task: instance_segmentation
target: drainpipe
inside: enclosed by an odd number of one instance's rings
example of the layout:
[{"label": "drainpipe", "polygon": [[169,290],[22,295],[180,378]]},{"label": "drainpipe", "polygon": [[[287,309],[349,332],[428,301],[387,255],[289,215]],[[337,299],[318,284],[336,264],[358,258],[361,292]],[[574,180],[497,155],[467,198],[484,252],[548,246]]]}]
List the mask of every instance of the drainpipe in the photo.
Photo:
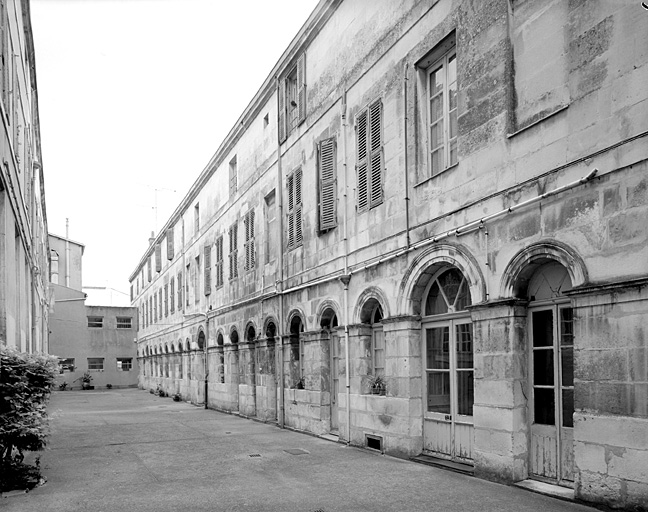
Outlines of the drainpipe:
[{"label": "drainpipe", "polygon": [[344,264],[344,272],[340,279],[344,287],[343,303],[345,342],[345,374],[347,421],[347,446],[351,442],[351,418],[350,395],[350,358],[349,337],[348,288],[350,280],[350,276],[348,266],[348,217],[347,213],[348,209],[347,199],[348,183],[348,172],[347,149],[346,145],[347,137],[347,113],[346,90],[342,98],[342,146],[343,168],[343,214]]},{"label": "drainpipe", "polygon": [[208,313],[205,313],[205,325],[206,323],[205,332],[205,341],[203,349],[204,351],[204,397],[205,401],[204,405],[204,409],[208,409],[208,379],[209,375],[208,356],[209,330],[209,318]]},{"label": "drainpipe", "polygon": [[[284,310],[284,296],[281,292],[283,288],[284,273],[283,256],[283,207],[282,180],[281,149],[281,143],[278,137],[277,148],[277,191],[276,195],[277,199],[279,231],[279,247],[278,256],[279,278],[276,284],[279,294],[279,318],[277,328],[277,336],[280,342],[279,355],[280,366],[279,371],[279,416],[278,420],[280,429],[285,427],[285,407],[284,384],[284,338],[283,334]],[[277,78],[276,89],[278,96],[281,92],[280,89],[279,78]]]},{"label": "drainpipe", "polygon": [[405,195],[405,209],[406,231],[406,247],[409,248],[411,243],[410,236],[409,203],[410,200],[409,195],[408,172],[408,104],[407,97],[408,75],[408,63],[404,62],[403,81],[403,101],[404,105],[403,122],[403,131],[404,149],[403,153],[404,157],[404,173]]},{"label": "drainpipe", "polygon": [[65,283],[66,287],[70,288],[70,256],[69,233],[69,220],[70,219],[66,218],[66,240],[65,244],[66,260],[66,266]]}]

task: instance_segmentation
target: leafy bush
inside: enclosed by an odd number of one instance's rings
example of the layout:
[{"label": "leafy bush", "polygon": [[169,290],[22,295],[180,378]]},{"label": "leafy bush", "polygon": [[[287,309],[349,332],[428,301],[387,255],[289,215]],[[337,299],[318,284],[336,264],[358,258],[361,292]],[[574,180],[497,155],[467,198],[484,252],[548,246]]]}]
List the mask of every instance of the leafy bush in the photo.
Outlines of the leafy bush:
[{"label": "leafy bush", "polygon": [[6,491],[15,488],[33,487],[38,481],[40,474],[38,463],[34,466],[23,465],[24,451],[38,451],[43,449],[46,443],[48,432],[48,417],[46,408],[58,369],[58,361],[56,357],[43,354],[26,354],[0,344],[0,356],[1,360],[0,371],[0,410],[0,491]]}]

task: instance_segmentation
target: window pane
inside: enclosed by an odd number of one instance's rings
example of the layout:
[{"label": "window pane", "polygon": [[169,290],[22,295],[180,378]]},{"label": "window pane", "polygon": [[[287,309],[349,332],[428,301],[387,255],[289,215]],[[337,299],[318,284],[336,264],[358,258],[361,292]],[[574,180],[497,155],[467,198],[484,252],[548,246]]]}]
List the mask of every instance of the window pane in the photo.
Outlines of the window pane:
[{"label": "window pane", "polygon": [[443,164],[443,157],[442,148],[431,153],[431,175],[434,176],[440,172],[444,169]]},{"label": "window pane", "polygon": [[456,326],[456,337],[457,359],[457,368],[473,368],[473,357],[472,334],[472,324],[460,324]]},{"label": "window pane", "polygon": [[536,347],[553,346],[553,314],[551,310],[547,310],[541,311],[534,312],[532,316],[533,322],[533,346]]},{"label": "window pane", "polygon": [[458,414],[470,416],[473,416],[474,391],[473,371],[457,371],[457,384],[458,406]]},{"label": "window pane", "polygon": [[428,294],[426,301],[425,310],[425,315],[431,315],[447,313],[448,310],[447,305],[441,293],[437,282],[435,281],[431,287]]},{"label": "window pane", "polygon": [[442,66],[430,73],[430,97],[434,95],[443,90],[444,78],[443,68]]},{"label": "window pane", "polygon": [[427,410],[430,412],[436,412],[448,414],[450,413],[450,376],[449,372],[429,372],[427,375]]},{"label": "window pane", "polygon": [[443,93],[436,95],[430,99],[430,122],[431,124],[443,117]]},{"label": "window pane", "polygon": [[575,392],[571,389],[562,390],[562,416],[563,414],[562,422],[564,427],[573,427],[574,400],[573,393]]},{"label": "window pane", "polygon": [[456,54],[449,57],[448,62],[448,83],[451,84],[455,82],[456,82],[457,76],[456,69]]},{"label": "window pane", "polygon": [[533,350],[533,369],[534,373],[533,380],[534,385],[554,385],[553,349],[549,349]]},{"label": "window pane", "polygon": [[440,285],[450,305],[454,305],[463,279],[462,273],[455,269],[450,269],[443,273],[438,279]]},{"label": "window pane", "polygon": [[469,288],[468,284],[464,278],[462,283],[457,297],[455,303],[455,311],[460,311],[465,310],[467,306],[471,305],[471,300]]},{"label": "window pane", "polygon": [[562,383],[563,386],[573,386],[574,384],[573,354],[573,347],[561,347],[561,361]]},{"label": "window pane", "polygon": [[384,373],[385,360],[384,345],[384,333],[382,328],[373,330],[374,340],[374,371],[375,375],[383,375]]},{"label": "window pane", "polygon": [[426,329],[427,345],[427,369],[449,369],[449,327],[439,327],[441,328]]},{"label": "window pane", "polygon": [[455,113],[455,117],[456,119],[457,97],[457,87],[456,82],[449,85],[448,93],[449,109],[452,113],[453,110]]},{"label": "window pane", "polygon": [[560,310],[560,319],[561,335],[560,339],[561,345],[573,345],[574,336],[573,329],[573,308],[564,308]]},{"label": "window pane", "polygon": [[450,112],[449,119],[449,139],[453,139],[457,137],[457,113],[456,108],[454,111]]},{"label": "window pane", "polygon": [[444,128],[443,119],[440,119],[430,127],[430,137],[431,149],[433,150],[443,146],[444,136],[443,132]]},{"label": "window pane", "polygon": [[555,398],[553,389],[534,389],[534,422],[538,424],[555,425]]},{"label": "window pane", "polygon": [[457,163],[457,143],[456,138],[454,141],[450,142],[450,160],[449,165],[453,165]]}]

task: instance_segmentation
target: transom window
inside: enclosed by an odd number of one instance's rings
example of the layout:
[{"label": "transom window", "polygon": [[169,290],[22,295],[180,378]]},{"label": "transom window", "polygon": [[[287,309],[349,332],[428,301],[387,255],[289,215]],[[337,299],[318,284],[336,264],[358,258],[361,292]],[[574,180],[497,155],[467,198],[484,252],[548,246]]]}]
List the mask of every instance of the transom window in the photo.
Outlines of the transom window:
[{"label": "transom window", "polygon": [[471,301],[468,284],[464,276],[459,270],[452,268],[440,274],[432,283],[429,289],[425,302],[425,306],[424,313],[426,316],[457,312],[465,310],[471,303]]}]

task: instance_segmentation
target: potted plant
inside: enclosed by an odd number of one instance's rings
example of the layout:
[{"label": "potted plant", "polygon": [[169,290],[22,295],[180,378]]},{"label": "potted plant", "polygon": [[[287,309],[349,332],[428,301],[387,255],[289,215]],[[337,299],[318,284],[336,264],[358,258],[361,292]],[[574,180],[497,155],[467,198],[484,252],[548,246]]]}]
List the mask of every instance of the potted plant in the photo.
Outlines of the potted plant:
[{"label": "potted plant", "polygon": [[106,388],[110,390],[111,388],[112,390],[113,385],[109,383],[107,385],[106,383]]},{"label": "potted plant", "polygon": [[370,389],[371,394],[384,395],[386,394],[386,382],[385,378],[381,375],[377,375],[368,377],[368,382]]},{"label": "potted plant", "polygon": [[89,371],[86,371],[79,379],[75,379],[81,381],[81,386],[82,390],[86,390],[93,389],[95,387],[90,384],[94,378],[90,375]]}]

